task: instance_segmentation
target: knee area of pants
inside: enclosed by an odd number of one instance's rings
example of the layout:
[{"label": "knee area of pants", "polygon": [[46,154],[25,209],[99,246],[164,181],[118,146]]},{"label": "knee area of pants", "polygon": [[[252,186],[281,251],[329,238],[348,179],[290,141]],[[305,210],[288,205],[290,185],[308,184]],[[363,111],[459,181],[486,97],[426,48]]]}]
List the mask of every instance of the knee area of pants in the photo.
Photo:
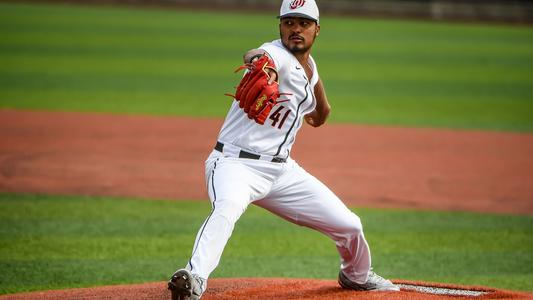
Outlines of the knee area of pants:
[{"label": "knee area of pants", "polygon": [[215,203],[214,213],[212,214],[217,215],[223,217],[227,219],[231,222],[236,222],[240,216],[245,212],[246,206],[239,203],[235,201],[222,201]]},{"label": "knee area of pants", "polygon": [[363,230],[363,226],[360,218],[354,215],[351,220],[348,227],[348,231],[351,232],[352,232],[352,234],[358,235],[362,234]]},{"label": "knee area of pants", "polygon": [[338,225],[335,230],[335,235],[336,235],[343,238],[350,239],[362,235],[363,231],[361,220],[356,216],[348,219],[345,219],[343,223]]}]

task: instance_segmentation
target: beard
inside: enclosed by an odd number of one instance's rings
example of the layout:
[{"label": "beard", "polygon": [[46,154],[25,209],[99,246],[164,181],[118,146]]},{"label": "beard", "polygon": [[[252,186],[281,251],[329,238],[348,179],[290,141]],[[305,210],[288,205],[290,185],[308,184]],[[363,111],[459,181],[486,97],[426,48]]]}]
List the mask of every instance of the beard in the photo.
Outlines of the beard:
[{"label": "beard", "polygon": [[308,51],[311,47],[309,46],[306,47],[305,45],[297,44],[295,44],[295,45],[287,47],[292,53],[304,53]]},{"label": "beard", "polygon": [[305,40],[304,38],[302,43],[291,43],[290,39],[290,35],[288,40],[286,43],[280,31],[280,35],[282,42],[287,49],[292,53],[295,54],[308,52],[313,44],[315,39],[313,35],[313,40],[308,44],[306,46]]}]

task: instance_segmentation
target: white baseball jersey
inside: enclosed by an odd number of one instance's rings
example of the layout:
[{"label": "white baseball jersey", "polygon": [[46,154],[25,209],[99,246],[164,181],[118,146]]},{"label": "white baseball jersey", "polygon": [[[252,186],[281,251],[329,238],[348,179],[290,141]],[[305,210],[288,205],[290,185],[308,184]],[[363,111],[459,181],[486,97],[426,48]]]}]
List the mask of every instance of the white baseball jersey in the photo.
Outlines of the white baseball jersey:
[{"label": "white baseball jersey", "polygon": [[260,48],[266,51],[274,62],[278,72],[279,88],[280,93],[286,93],[290,95],[282,95],[279,100],[288,99],[289,101],[280,103],[274,106],[264,125],[259,125],[253,120],[248,118],[239,107],[238,101],[234,101],[230,109],[220,132],[218,140],[225,145],[234,145],[246,151],[260,155],[267,155],[275,157],[288,158],[297,133],[303,122],[303,116],[314,110],[316,103],[314,93],[314,89],[319,77],[315,62],[310,55],[308,63],[313,72],[312,78],[307,78],[305,71],[298,61],[283,45],[279,39],[275,41],[263,44]]},{"label": "white baseball jersey", "polygon": [[[316,103],[313,91],[318,79],[318,73],[315,63],[310,56],[308,63],[314,73],[311,79],[307,77],[304,69],[290,51],[283,46],[279,39],[261,46],[274,61],[277,68],[281,93],[292,93],[286,97],[291,101],[280,103],[273,108],[265,124],[260,125],[247,117],[236,101],[232,104],[219,135],[217,145],[206,161],[205,168],[206,185],[212,205],[212,211],[198,232],[193,248],[191,258],[185,268],[206,280],[217,266],[236,222],[245,211],[249,204],[255,204],[293,223],[314,229],[330,237],[335,243],[341,258],[340,270],[353,282],[364,283],[367,279],[371,263],[370,251],[364,236],[360,219],[327,187],[297,164],[289,155],[297,133],[302,124],[304,115],[314,110]],[[271,157],[283,159],[276,160]]]}]

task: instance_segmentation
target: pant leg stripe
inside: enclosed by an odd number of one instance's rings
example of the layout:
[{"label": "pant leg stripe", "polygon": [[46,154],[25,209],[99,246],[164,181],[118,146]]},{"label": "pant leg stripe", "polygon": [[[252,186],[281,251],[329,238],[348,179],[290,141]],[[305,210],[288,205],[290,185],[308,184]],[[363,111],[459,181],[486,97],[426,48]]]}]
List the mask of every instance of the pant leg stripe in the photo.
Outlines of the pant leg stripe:
[{"label": "pant leg stripe", "polygon": [[198,244],[203,234],[204,230],[212,215],[215,209],[216,198],[216,194],[214,182],[214,177],[216,166],[218,159],[215,161],[213,169],[211,175],[211,181],[213,194],[213,198],[212,209],[209,215],[204,223],[200,232],[200,234],[195,245],[190,259],[189,260],[188,265],[190,266],[191,272],[194,268],[191,261],[191,260],[195,253],[198,247]]}]

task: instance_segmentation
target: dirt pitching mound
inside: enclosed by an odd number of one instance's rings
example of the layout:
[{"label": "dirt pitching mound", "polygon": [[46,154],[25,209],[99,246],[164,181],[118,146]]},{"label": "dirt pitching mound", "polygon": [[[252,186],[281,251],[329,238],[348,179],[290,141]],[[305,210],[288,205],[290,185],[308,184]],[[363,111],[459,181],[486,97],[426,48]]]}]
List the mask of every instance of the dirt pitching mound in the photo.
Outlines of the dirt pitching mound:
[{"label": "dirt pitching mound", "polygon": [[[401,286],[401,292],[360,292],[345,290],[339,287],[336,280],[303,279],[262,278],[230,278],[226,279],[213,279],[209,281],[209,289],[202,299],[206,300],[223,299],[533,299],[533,294],[501,290],[483,287],[462,286],[408,281],[393,281]],[[170,293],[166,288],[166,282],[157,282],[135,285],[123,285],[51,291],[35,292],[1,296],[0,299],[124,299],[170,299]]]}]

